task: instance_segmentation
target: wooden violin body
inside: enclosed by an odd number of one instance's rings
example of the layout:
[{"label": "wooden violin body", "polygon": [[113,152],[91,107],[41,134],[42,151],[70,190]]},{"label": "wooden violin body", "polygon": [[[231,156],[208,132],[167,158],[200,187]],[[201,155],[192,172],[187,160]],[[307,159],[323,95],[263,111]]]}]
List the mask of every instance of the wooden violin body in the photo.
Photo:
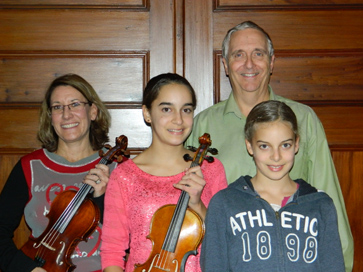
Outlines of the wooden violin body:
[{"label": "wooden violin body", "polygon": [[37,238],[31,238],[25,243],[21,249],[26,255],[33,258],[39,265],[41,267],[50,272],[68,272],[73,271],[75,267],[70,260],[71,255],[80,241],[86,241],[89,236],[93,233],[98,225],[100,217],[100,213],[99,208],[95,205],[93,201],[87,198],[85,199],[69,224],[63,233],[52,229],[52,228],[57,220],[75,196],[76,192],[69,190],[61,193],[56,197],[52,204],[48,216],[49,222],[45,231]]},{"label": "wooden violin body", "polygon": [[134,272],[158,272],[165,271],[166,267],[171,272],[184,271],[185,263],[190,254],[197,255],[197,248],[203,239],[205,230],[204,223],[198,214],[194,211],[188,208],[186,211],[185,217],[183,222],[178,240],[174,252],[167,247],[163,250],[163,240],[157,238],[160,237],[166,237],[167,235],[169,225],[164,222],[171,222],[176,206],[177,205],[165,205],[158,209],[153,216],[150,227],[150,234],[146,237],[151,240],[153,244],[153,250],[150,255],[153,258],[149,258],[143,265],[137,264],[135,266]]},{"label": "wooden violin body", "polygon": [[[74,270],[75,266],[71,261],[71,256],[80,241],[86,241],[89,236],[94,232],[98,225],[100,218],[100,213],[99,209],[92,200],[87,197],[93,186],[84,183],[78,191],[69,190],[61,193],[55,198],[50,207],[48,215],[49,222],[44,232],[37,238],[30,237],[21,249],[27,256],[31,258],[41,267],[50,272],[69,272]],[[100,151],[101,160],[99,164],[107,164],[111,162],[116,158],[118,162],[122,162],[122,155],[128,156],[128,152],[126,152],[127,142],[127,137],[122,135],[116,138],[116,146],[111,149],[110,145],[105,146],[110,149],[105,155]]]},{"label": "wooden violin body", "polygon": [[[176,205],[165,205],[160,208],[154,213],[150,226],[150,234],[146,237],[151,240],[153,244],[153,249],[147,261],[143,264],[136,264],[133,272],[163,272],[167,271],[174,272],[184,272],[184,268],[188,257],[192,254],[197,256],[197,249],[203,239],[205,230],[204,223],[200,216],[194,211],[188,208],[189,195],[183,190]],[[209,135],[206,133],[199,138],[200,146],[196,151],[193,159],[187,155],[183,156],[185,160],[193,160],[191,167],[201,165],[207,151],[212,151],[214,155],[218,150],[208,148],[211,143]],[[212,162],[214,158],[208,157],[207,161]]]}]

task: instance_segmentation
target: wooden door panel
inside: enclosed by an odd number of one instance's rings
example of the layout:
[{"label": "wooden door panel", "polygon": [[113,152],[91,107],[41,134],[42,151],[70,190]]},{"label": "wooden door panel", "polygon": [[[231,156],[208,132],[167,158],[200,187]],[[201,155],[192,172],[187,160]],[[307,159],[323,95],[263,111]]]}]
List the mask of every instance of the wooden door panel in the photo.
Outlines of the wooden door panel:
[{"label": "wooden door panel", "polygon": [[332,155],[335,165],[340,182],[342,191],[344,196],[347,213],[354,239],[354,243],[355,255],[353,271],[362,271],[363,264],[361,258],[361,252],[363,252],[363,237],[362,233],[363,219],[361,215],[361,210],[363,206],[363,200],[362,196],[363,188],[362,180],[363,174],[363,148],[356,148],[356,147],[351,150],[340,148],[332,148]]},{"label": "wooden door panel", "polygon": [[[346,146],[347,149],[354,148],[354,147],[359,148],[363,146],[363,123],[362,119],[363,115],[363,106],[336,106],[332,105],[330,106],[314,106],[312,107],[322,122],[326,133],[329,145],[333,147],[336,145],[339,146]],[[341,183],[345,181],[342,179]]]},{"label": "wooden door panel", "polygon": [[[14,107],[10,108],[4,108],[0,107],[0,115],[2,118],[0,124],[0,130],[7,133],[0,133],[0,156],[4,148],[6,153],[9,149],[13,149],[13,153],[16,153],[16,150],[29,149],[35,149],[41,147],[37,140],[37,136],[39,113],[39,107],[25,108]],[[5,164],[0,166],[1,171],[7,171]],[[3,179],[2,182],[6,182]]]},{"label": "wooden door panel", "polygon": [[0,45],[0,50],[7,50],[11,51],[18,50],[58,50],[62,51],[73,50],[89,51],[90,50],[135,50],[149,50],[149,12],[143,9],[139,11],[124,11],[120,9],[111,10],[97,9],[40,9],[0,9],[0,18],[2,18],[0,25],[0,30],[2,41]]},{"label": "wooden door panel", "polygon": [[323,52],[319,53],[317,52],[306,54],[297,53],[290,55],[277,51],[275,65],[271,80],[271,84],[276,91],[281,95],[294,100],[303,101],[327,101],[331,102],[354,101],[363,101],[363,92],[356,92],[363,89],[362,73],[363,61],[363,52],[359,53],[341,52],[327,53]]},{"label": "wooden door panel", "polygon": [[[0,180],[3,181],[7,179],[13,167],[17,162],[20,158],[22,156],[28,153],[31,150],[22,149],[24,150],[17,150],[16,153],[11,150],[7,150],[2,148],[1,150],[0,157],[0,163],[1,167],[0,176]],[[0,182],[0,193],[3,188],[5,183],[4,182]]]},{"label": "wooden door panel", "polygon": [[[140,104],[142,97],[142,91],[146,83],[148,74],[147,70],[148,56],[148,52],[104,52],[100,51],[94,52],[86,52],[77,52],[57,53],[57,52],[12,54],[0,55],[2,62],[0,62],[0,102],[33,103],[40,103],[44,97],[45,92],[52,80],[58,76],[68,73],[75,73],[80,75],[86,79],[95,89],[103,101],[107,103],[120,104],[125,103]],[[20,74],[22,79],[18,80]]]},{"label": "wooden door panel", "polygon": [[361,32],[363,9],[339,10],[340,9],[325,10],[257,10],[235,9],[232,11],[220,12],[215,12],[213,24],[214,33],[213,42],[213,48],[219,50],[227,30],[239,23],[248,20],[253,21],[263,27],[270,35],[276,49],[283,50],[333,50],[339,49],[343,51],[361,49],[363,42],[363,36],[357,34]]}]

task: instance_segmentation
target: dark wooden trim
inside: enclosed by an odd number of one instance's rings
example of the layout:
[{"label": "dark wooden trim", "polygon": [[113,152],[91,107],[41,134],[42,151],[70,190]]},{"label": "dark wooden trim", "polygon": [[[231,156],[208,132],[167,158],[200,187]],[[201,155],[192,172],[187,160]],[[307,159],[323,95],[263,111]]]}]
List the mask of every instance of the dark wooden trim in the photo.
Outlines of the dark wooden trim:
[{"label": "dark wooden trim", "polygon": [[89,58],[90,56],[95,58],[99,57],[100,58],[108,58],[119,57],[121,56],[125,58],[144,58],[146,59],[150,52],[145,50],[135,51],[137,50],[127,51],[85,51],[87,50],[81,51],[71,51],[63,50],[61,51],[45,50],[0,50],[0,58],[21,58],[25,57],[30,58],[32,57],[37,58],[41,57],[48,58],[72,58],[70,57],[79,58]]},{"label": "dark wooden trim", "polygon": [[331,152],[359,152],[363,151],[363,144],[355,145],[336,145],[332,144],[334,145],[329,145]]},{"label": "dark wooden trim", "polygon": [[0,148],[0,156],[7,155],[25,155],[30,153],[34,151],[36,149],[30,148]]},{"label": "dark wooden trim", "polygon": [[278,4],[270,5],[272,4],[260,5],[246,5],[246,2],[240,2],[244,4],[236,5],[222,5],[219,0],[213,0],[213,12],[226,12],[231,11],[236,12],[247,11],[256,11],[256,10],[260,11],[281,10],[350,10],[363,9],[363,4],[360,4],[358,0],[356,4],[333,4],[335,3],[327,4],[318,4],[320,3],[312,4],[304,4],[304,1],[301,1],[301,3],[291,4]]},{"label": "dark wooden trim", "polygon": [[65,4],[45,4],[47,3],[41,4],[31,4],[29,0],[28,0],[26,4],[18,3],[13,3],[16,1],[2,1],[4,2],[8,2],[12,4],[0,4],[0,9],[118,9],[130,11],[140,11],[144,12],[150,10],[150,0],[140,0],[142,1],[140,5],[118,4],[101,4],[103,5],[97,4],[79,4],[75,3]]},{"label": "dark wooden trim", "polygon": [[[21,103],[23,102],[9,102],[3,103],[5,102],[0,102],[0,110],[5,109],[34,109],[39,109],[41,104],[42,103],[31,102],[25,103],[27,102]],[[104,102],[104,103],[108,109],[141,109],[142,103],[142,101],[122,102],[106,102],[108,101]]]}]

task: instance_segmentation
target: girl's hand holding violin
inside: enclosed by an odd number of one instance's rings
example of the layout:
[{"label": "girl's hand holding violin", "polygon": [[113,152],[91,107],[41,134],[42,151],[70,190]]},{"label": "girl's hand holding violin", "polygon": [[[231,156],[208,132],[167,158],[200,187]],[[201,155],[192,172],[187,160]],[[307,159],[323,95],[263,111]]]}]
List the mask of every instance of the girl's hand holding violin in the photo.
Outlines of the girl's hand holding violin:
[{"label": "girl's hand holding violin", "polygon": [[188,193],[190,197],[189,203],[189,207],[198,213],[204,221],[206,213],[206,208],[204,204],[201,199],[201,195],[203,190],[206,183],[203,176],[200,166],[196,166],[185,170],[185,174],[181,180],[176,184],[174,184],[174,187],[184,191]]},{"label": "girl's hand holding violin", "polygon": [[94,188],[93,197],[98,197],[104,194],[106,190],[107,184],[109,180],[109,176],[110,172],[108,166],[103,164],[98,164],[94,167],[96,168],[91,169],[84,179],[83,182],[90,185]]}]

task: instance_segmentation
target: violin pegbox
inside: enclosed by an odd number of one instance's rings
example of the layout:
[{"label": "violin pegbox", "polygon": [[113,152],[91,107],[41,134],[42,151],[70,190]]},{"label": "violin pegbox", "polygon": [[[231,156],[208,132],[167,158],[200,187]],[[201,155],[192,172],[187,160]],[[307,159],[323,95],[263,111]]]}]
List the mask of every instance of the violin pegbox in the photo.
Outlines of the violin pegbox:
[{"label": "violin pegbox", "polygon": [[108,160],[113,161],[111,160],[116,159],[119,164],[123,161],[123,156],[129,158],[130,154],[129,150],[127,150],[128,140],[126,136],[122,135],[121,136],[115,138],[115,148],[108,144],[105,144],[104,147],[110,151],[105,152],[107,153],[105,154],[102,149],[101,151],[100,149],[99,154],[100,157],[104,157],[106,156]]},{"label": "violin pegbox", "polygon": [[[191,161],[193,160],[193,156],[192,158],[189,154],[185,154],[183,157],[185,161]],[[214,161],[214,157],[210,156],[205,156],[204,160],[205,158],[205,160],[210,163]],[[210,149],[214,152],[212,153],[211,151],[210,153],[214,155],[217,154],[218,154],[218,153],[217,149],[213,148]],[[209,151],[209,149],[207,150]]]},{"label": "violin pegbox", "polygon": [[203,153],[203,155],[202,157],[210,163],[214,161],[214,158],[210,156],[208,156],[204,155],[208,152],[214,155],[218,154],[218,150],[215,148],[210,148],[211,142],[210,136],[208,133],[204,133],[200,138],[199,136],[199,141],[201,145],[199,148],[196,148],[192,146],[189,146],[186,148],[196,153],[193,159],[189,154],[185,154],[183,157],[185,161],[191,161],[195,159],[198,155],[199,153]]}]

